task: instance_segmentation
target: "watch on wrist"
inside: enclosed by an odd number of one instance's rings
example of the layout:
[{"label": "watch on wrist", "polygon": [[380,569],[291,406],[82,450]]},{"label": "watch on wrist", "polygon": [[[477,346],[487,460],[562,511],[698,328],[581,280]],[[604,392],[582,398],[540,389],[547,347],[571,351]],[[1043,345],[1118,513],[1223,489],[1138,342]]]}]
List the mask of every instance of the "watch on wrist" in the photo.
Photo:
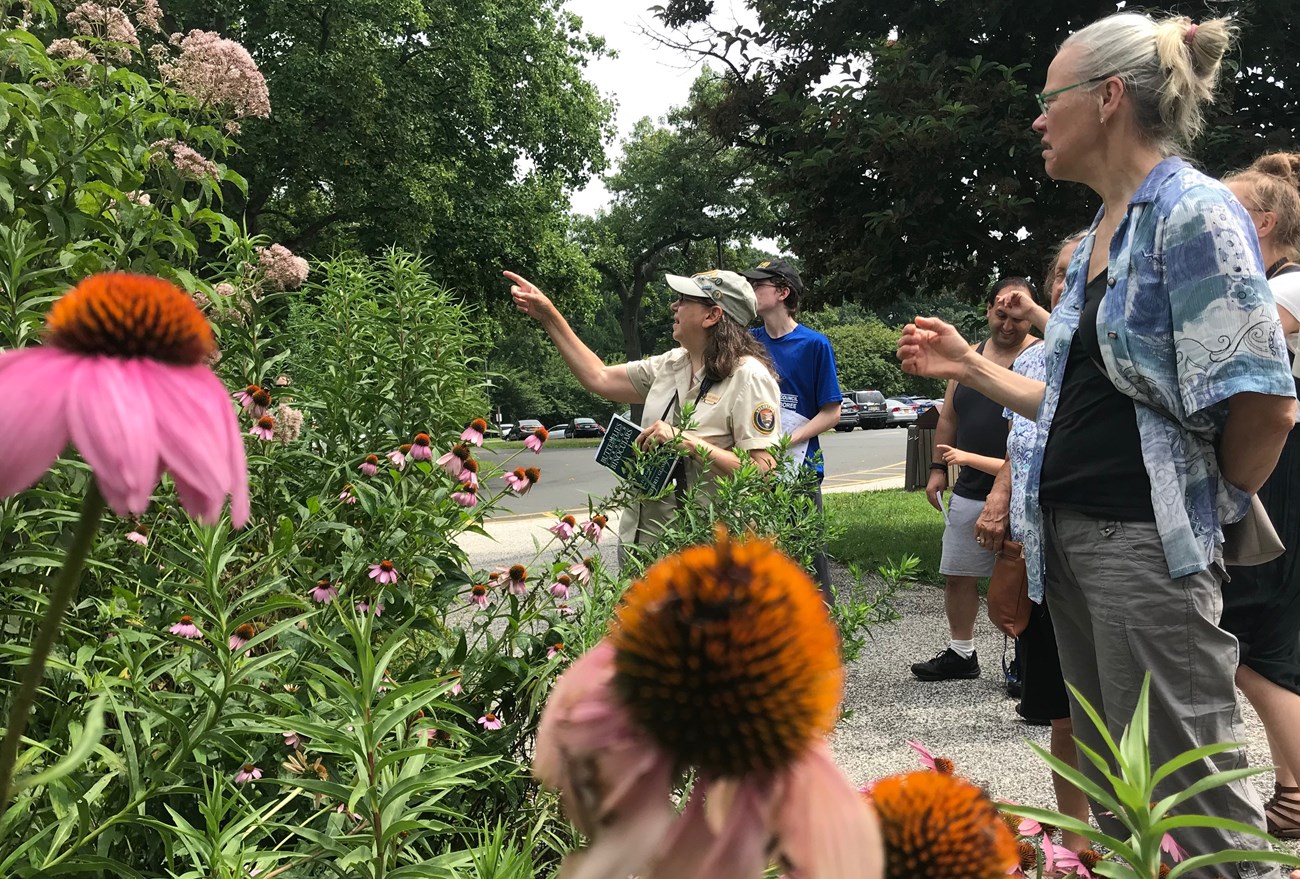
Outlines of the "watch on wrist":
[{"label": "watch on wrist", "polygon": [[936,471],[948,471],[949,465],[945,463],[935,462],[930,463],[930,469]]}]

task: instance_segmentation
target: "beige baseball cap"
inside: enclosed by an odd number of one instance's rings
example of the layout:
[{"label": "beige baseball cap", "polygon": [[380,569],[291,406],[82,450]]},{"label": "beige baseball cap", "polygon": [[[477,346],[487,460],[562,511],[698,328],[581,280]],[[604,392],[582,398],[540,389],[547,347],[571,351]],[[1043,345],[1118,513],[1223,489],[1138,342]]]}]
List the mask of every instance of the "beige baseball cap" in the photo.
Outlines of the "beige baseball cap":
[{"label": "beige baseball cap", "polygon": [[737,273],[723,270],[707,270],[688,277],[670,274],[665,275],[666,282],[671,289],[682,295],[711,300],[722,308],[723,312],[745,328],[757,317],[757,305],[754,291],[748,280]]}]

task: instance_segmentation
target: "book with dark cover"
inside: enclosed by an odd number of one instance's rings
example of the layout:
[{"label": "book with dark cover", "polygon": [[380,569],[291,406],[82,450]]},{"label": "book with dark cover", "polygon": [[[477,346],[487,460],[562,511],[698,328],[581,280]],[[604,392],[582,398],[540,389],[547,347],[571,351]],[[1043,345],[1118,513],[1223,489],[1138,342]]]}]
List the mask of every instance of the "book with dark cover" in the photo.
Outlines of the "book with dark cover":
[{"label": "book with dark cover", "polygon": [[641,465],[644,455],[637,452],[633,442],[643,429],[631,420],[615,414],[611,419],[595,455],[596,462],[612,471],[622,479],[633,479],[646,493],[655,494],[661,492],[668,483],[678,459],[668,458],[648,467]]}]

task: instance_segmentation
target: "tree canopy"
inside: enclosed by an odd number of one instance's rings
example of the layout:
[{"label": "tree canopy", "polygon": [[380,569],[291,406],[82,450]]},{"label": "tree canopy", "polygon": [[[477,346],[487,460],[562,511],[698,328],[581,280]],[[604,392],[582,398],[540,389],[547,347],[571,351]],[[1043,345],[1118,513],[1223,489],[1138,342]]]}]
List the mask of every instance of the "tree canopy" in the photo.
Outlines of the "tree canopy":
[{"label": "tree canopy", "polygon": [[[1044,175],[1031,123],[1037,112],[1033,100],[1056,48],[1068,33],[1118,8],[1113,2],[1028,4],[1007,0],[975,4],[944,0],[922,4],[899,0],[748,0],[760,23],[757,29],[716,30],[706,24],[713,5],[709,0],[676,0],[657,12],[681,46],[727,60],[729,71],[717,100],[696,104],[695,113],[713,132],[763,162],[772,200],[786,206],[777,228],[804,260],[822,299],[887,302],[917,290],[982,290],[990,276],[999,271],[1026,273],[1036,267],[1060,235],[1089,221],[1097,204],[1092,194],[1075,184],[1057,184]],[[1245,164],[1267,148],[1295,142],[1298,98],[1282,86],[1300,76],[1300,46],[1289,20],[1294,11],[1289,0],[1246,0],[1236,8],[1242,34],[1211,127],[1192,153],[1212,174]],[[1202,3],[1172,2],[1167,11],[1205,17]]]}]

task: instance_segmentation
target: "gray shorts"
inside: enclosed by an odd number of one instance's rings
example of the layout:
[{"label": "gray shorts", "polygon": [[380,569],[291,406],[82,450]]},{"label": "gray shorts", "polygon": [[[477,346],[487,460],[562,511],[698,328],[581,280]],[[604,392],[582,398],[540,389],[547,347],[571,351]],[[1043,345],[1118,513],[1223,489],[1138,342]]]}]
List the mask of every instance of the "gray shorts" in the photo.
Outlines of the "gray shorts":
[{"label": "gray shorts", "polygon": [[983,502],[951,494],[948,503],[949,517],[944,529],[940,573],[946,576],[990,577],[992,573],[996,555],[990,550],[980,546],[976,541],[975,524],[984,506]]}]

